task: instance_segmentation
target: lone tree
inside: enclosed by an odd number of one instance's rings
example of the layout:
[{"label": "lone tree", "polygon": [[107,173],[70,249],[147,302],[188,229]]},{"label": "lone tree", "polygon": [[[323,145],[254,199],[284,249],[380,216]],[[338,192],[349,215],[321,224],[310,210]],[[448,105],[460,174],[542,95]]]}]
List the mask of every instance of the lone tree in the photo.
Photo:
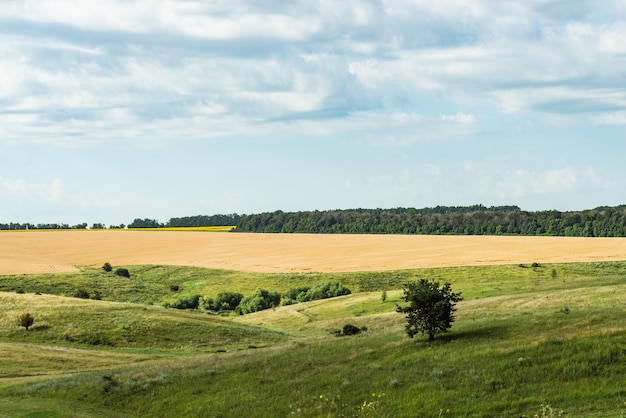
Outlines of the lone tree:
[{"label": "lone tree", "polygon": [[462,300],[461,293],[453,293],[450,284],[446,282],[441,288],[438,281],[433,281],[421,278],[418,282],[410,283],[405,286],[403,300],[410,304],[404,307],[397,305],[397,312],[406,314],[407,323],[405,328],[409,337],[413,338],[415,334],[420,333],[424,334],[428,333],[429,341],[434,340],[436,334],[446,332],[452,325],[454,321],[455,303]]},{"label": "lone tree", "polygon": [[23,327],[27,330],[33,325],[35,319],[34,318],[30,313],[26,313],[19,315],[16,322],[18,326]]}]

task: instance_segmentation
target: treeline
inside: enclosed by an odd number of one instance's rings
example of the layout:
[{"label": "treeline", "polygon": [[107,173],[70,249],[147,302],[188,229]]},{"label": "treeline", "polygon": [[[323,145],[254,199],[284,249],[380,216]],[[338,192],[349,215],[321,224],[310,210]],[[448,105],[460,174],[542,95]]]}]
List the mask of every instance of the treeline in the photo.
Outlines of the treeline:
[{"label": "treeline", "polygon": [[[218,226],[236,226],[236,232],[279,233],[373,234],[486,235],[538,235],[588,237],[626,237],[626,205],[611,207],[604,206],[589,210],[560,212],[555,210],[531,212],[522,210],[516,206],[492,206],[475,205],[471,206],[438,206],[431,208],[353,209],[341,210],[290,212],[279,211],[248,215],[229,214],[205,215],[171,218],[168,222],[162,223],[155,219],[137,218],[127,225],[108,226],[111,228],[150,228]],[[76,225],[60,224],[0,223],[0,230],[53,229],[87,229],[86,223]],[[106,229],[103,224],[94,223],[90,229]]]},{"label": "treeline", "polygon": [[408,208],[382,209],[363,209],[297,212],[287,212],[279,211],[243,216],[237,225],[236,232],[293,233],[365,234],[494,235],[538,235],[588,237],[626,237],[626,205],[614,207],[599,207],[595,209],[575,212],[561,212],[556,210],[531,212],[522,210],[516,206],[485,207],[481,204],[467,207],[439,207],[422,209]]},{"label": "treeline", "polygon": [[[147,218],[143,219],[137,218],[127,225],[123,224],[117,225],[110,225],[108,228],[112,229],[139,228],[187,227],[216,226],[233,226],[237,224],[243,215],[233,214],[203,215],[171,218],[168,222],[162,223],[155,219],[151,219]],[[0,230],[25,230],[48,229],[88,229],[88,223],[83,223],[71,226],[64,223],[41,223],[37,224],[27,223],[0,223]],[[101,223],[95,223],[90,226],[91,229],[106,229],[107,227]]]},{"label": "treeline", "polygon": [[138,218],[128,225],[129,228],[148,228],[171,227],[191,227],[214,226],[232,226],[237,225],[243,215],[233,214],[217,214],[215,215],[201,215],[171,218],[167,223],[161,223],[153,219],[140,219]]},{"label": "treeline", "polygon": [[61,223],[40,223],[36,224],[26,223],[0,223],[0,230],[26,230],[49,229],[85,229],[88,227],[88,223],[83,223],[71,226],[69,224]]}]

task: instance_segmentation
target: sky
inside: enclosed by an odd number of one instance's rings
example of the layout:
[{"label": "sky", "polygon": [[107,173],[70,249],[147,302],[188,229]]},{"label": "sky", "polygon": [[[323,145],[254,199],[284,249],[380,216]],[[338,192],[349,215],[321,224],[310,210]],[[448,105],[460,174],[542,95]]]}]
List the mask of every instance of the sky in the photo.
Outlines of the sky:
[{"label": "sky", "polygon": [[211,0],[0,0],[0,222],[129,224],[135,217],[166,221],[175,216],[342,209],[484,205],[516,205],[525,210],[580,210],[626,203],[626,3],[622,0],[585,1],[549,0],[344,0],[261,1]]}]

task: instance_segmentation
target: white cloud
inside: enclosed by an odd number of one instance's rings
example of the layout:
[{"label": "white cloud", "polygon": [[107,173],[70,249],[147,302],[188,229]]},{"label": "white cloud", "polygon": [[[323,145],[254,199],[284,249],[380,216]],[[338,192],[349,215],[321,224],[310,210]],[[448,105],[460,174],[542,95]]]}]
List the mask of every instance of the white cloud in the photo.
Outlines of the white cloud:
[{"label": "white cloud", "polygon": [[[350,125],[356,114],[419,114],[433,126],[423,131],[408,123],[402,128],[389,117],[380,128],[374,143],[412,143],[427,137],[445,138],[469,135],[477,129],[456,133],[433,122],[436,113],[441,121],[479,125],[467,109],[474,105],[493,106],[512,114],[534,113],[549,120],[559,119],[614,124],[626,101],[621,70],[626,64],[624,7],[617,1],[566,10],[555,1],[503,2],[479,1],[380,1],[356,0],[338,3],[326,0],[277,3],[174,1],[134,1],[105,0],[96,4],[63,0],[14,0],[0,10],[0,18],[7,24],[5,41],[0,47],[3,64],[0,70],[0,109],[5,141],[72,141],[76,138],[103,140],[110,138],[140,139],[203,138],[259,131],[259,123],[305,120],[313,131],[333,130],[360,132],[360,125]],[[438,101],[438,108],[431,113],[423,110],[430,101]],[[30,121],[24,125],[14,115],[29,115]],[[617,20],[606,21],[606,14]]]},{"label": "white cloud", "polygon": [[626,110],[621,112],[614,112],[608,113],[592,118],[592,122],[601,125],[626,125]]},{"label": "white cloud", "polygon": [[64,186],[61,180],[56,179],[48,183],[41,183],[31,182],[24,179],[12,179],[0,177],[0,191],[4,190],[5,193],[9,195],[9,200],[13,197],[20,198],[34,198],[38,200],[42,200],[48,203],[57,204],[61,202],[65,194]]},{"label": "white cloud", "polygon": [[119,200],[101,193],[89,190],[78,193],[68,191],[66,186],[61,179],[55,179],[49,182],[35,182],[25,179],[13,179],[4,177],[0,177],[0,196],[4,195],[5,207],[27,207],[33,205],[46,204],[56,207],[78,208],[82,209],[103,208],[112,208],[120,205]]},{"label": "white cloud", "polygon": [[440,115],[440,119],[443,121],[450,121],[462,123],[464,124],[473,123],[475,122],[475,118],[474,115],[462,113],[460,111],[459,113],[451,115]]},{"label": "white cloud", "polygon": [[559,194],[568,192],[575,188],[581,184],[581,176],[575,172],[572,168],[566,167],[566,168],[546,170],[542,172],[530,171],[522,169],[518,169],[504,176],[498,181],[500,194],[503,197],[521,197],[531,195]]}]

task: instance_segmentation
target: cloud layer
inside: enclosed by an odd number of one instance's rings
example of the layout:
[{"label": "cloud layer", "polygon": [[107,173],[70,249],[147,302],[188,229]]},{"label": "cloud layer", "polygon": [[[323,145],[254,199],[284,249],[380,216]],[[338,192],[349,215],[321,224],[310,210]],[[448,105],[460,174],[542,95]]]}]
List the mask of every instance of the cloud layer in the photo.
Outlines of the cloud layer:
[{"label": "cloud layer", "polygon": [[[67,0],[8,0],[0,12],[0,147],[36,147],[81,149],[177,147],[190,143],[216,144],[212,151],[231,152],[220,144],[230,141],[272,148],[279,141],[284,150],[309,138],[320,145],[343,155],[355,155],[354,161],[332,175],[338,187],[372,184],[372,178],[395,178],[419,196],[419,189],[399,172],[421,172],[424,167],[438,167],[437,173],[463,172],[464,164],[477,162],[494,170],[507,170],[504,180],[489,169],[478,183],[490,185],[492,199],[504,198],[497,184],[516,182],[515,191],[505,196],[545,195],[549,191],[577,190],[585,173],[597,164],[574,161],[575,157],[548,162],[529,159],[510,168],[483,160],[471,150],[483,147],[488,158],[499,158],[510,150],[494,156],[497,142],[527,141],[536,145],[547,138],[518,136],[532,129],[559,133],[561,144],[572,131],[558,131],[562,128],[621,129],[626,123],[626,6],[619,0],[574,3],[562,0],[500,1],[351,0],[340,2],[325,0],[281,2],[162,0],[78,2]],[[30,176],[4,168],[1,186],[5,191],[22,189],[49,196],[56,180],[89,194],[67,171]],[[372,149],[399,148],[404,152],[386,151],[394,162],[381,163],[381,172],[360,173],[357,159],[368,159]],[[458,180],[449,176],[439,185],[445,196],[434,193],[426,204],[470,199],[450,183]],[[433,144],[445,144],[446,153],[457,159],[442,163],[444,152]],[[420,158],[420,152],[430,152],[432,159]],[[246,192],[240,193],[236,202],[246,201]],[[218,190],[217,195],[229,195],[229,190]],[[460,145],[459,141],[471,141],[474,145]]]},{"label": "cloud layer", "polygon": [[[60,0],[10,1],[0,12],[0,29],[5,40],[0,48],[3,63],[0,76],[3,140],[54,141],[106,140],[108,136],[143,140],[155,137],[206,138],[223,135],[246,135],[275,124],[324,123],[362,112],[375,113],[381,125],[397,126],[397,113],[415,113],[428,119],[440,113],[468,113],[475,105],[494,107],[497,111],[515,114],[531,114],[557,122],[574,119],[599,124],[624,124],[626,98],[623,70],[626,66],[625,7],[618,1],[574,7],[567,1],[498,2],[352,1],[338,3],[329,1],[265,2],[142,1],[130,2],[106,0],[94,4]],[[421,108],[425,101],[440,100],[438,111]],[[453,121],[442,117],[440,124]]]}]

